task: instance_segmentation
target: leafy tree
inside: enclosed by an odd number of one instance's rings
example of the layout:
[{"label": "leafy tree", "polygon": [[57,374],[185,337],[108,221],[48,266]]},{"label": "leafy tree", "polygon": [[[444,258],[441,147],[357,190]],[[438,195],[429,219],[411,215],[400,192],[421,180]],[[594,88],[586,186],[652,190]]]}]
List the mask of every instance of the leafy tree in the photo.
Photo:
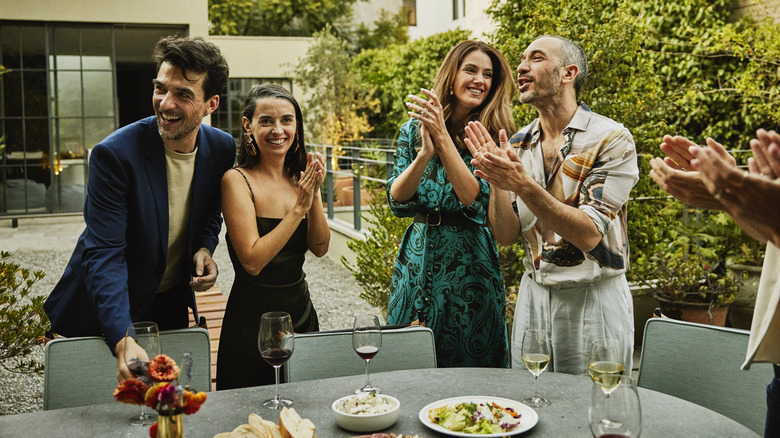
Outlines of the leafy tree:
[{"label": "leafy tree", "polygon": [[48,319],[43,309],[44,296],[29,297],[33,285],[45,275],[42,271],[32,272],[6,260],[12,255],[6,252],[0,252],[0,366],[11,372],[39,372],[43,369],[43,365],[30,355],[35,347],[42,345],[41,341],[48,326]]},{"label": "leafy tree", "polygon": [[405,44],[408,42],[408,26],[406,22],[406,8],[401,8],[397,13],[393,14],[383,9],[381,10],[379,18],[373,23],[373,28],[361,23],[354,32],[356,41],[357,52],[368,49],[382,49],[390,45]]},{"label": "leafy tree", "polygon": [[352,6],[356,0],[209,0],[209,18],[211,25],[210,33],[219,35],[300,36],[310,36],[329,25],[338,28],[342,27],[338,23],[349,23],[352,13]]},{"label": "leafy tree", "polygon": [[315,33],[314,41],[307,51],[306,55],[295,68],[295,79],[301,85],[303,92],[309,94],[305,112],[310,121],[309,126],[315,139],[332,145],[340,145],[344,142],[361,139],[364,133],[371,131],[366,114],[376,110],[378,102],[360,87],[358,78],[349,68],[350,57],[347,42],[334,34],[328,25],[322,31]]},{"label": "leafy tree", "polygon": [[378,111],[365,114],[368,122],[373,128],[372,136],[389,138],[395,136],[402,123],[409,119],[405,103],[409,94],[419,93],[420,88],[431,88],[435,75],[448,51],[456,44],[469,38],[470,32],[458,29],[417,40],[407,44],[387,46],[383,49],[364,50],[353,59],[350,69],[360,78],[360,85],[378,100]]}]

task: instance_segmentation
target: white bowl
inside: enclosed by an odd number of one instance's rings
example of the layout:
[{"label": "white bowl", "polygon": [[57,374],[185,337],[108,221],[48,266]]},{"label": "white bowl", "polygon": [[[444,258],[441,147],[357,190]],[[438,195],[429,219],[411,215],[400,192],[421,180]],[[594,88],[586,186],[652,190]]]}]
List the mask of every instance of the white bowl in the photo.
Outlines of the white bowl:
[{"label": "white bowl", "polygon": [[358,397],[358,395],[352,395],[340,398],[332,403],[332,414],[337,424],[342,428],[350,431],[359,432],[375,432],[380,431],[389,427],[397,421],[400,411],[400,404],[399,400],[391,396],[377,393],[377,397],[383,397],[394,406],[391,410],[383,413],[375,414],[349,414],[336,409],[340,404],[346,400]]}]

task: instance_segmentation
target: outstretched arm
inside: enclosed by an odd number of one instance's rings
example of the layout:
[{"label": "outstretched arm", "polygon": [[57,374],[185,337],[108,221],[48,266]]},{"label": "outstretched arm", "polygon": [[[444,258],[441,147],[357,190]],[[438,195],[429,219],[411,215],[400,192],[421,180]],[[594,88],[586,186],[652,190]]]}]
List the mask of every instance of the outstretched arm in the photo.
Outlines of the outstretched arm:
[{"label": "outstretched arm", "polygon": [[[702,181],[708,191],[714,198],[718,199],[725,210],[743,229],[756,239],[764,242],[770,240],[776,245],[780,244],[780,217],[772,206],[780,205],[780,181],[775,176],[780,169],[780,137],[777,133],[760,130],[756,139],[750,143],[754,151],[754,157],[751,161],[749,173],[736,168],[731,161],[727,151],[720,145],[713,142],[708,149],[692,149],[691,153],[695,158],[692,162],[693,168],[700,172]],[[756,208],[762,205],[766,208]]]}]

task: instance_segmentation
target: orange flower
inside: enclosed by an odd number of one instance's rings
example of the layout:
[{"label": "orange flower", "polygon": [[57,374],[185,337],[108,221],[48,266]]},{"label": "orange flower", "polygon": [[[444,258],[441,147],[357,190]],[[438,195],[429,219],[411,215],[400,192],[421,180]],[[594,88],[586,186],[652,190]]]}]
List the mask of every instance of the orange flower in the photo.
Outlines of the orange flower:
[{"label": "orange flower", "polygon": [[144,404],[144,394],[146,393],[147,389],[146,385],[139,380],[134,378],[130,379],[127,379],[119,383],[113,394],[116,400],[128,404]]},{"label": "orange flower", "polygon": [[194,393],[190,391],[186,390],[183,393],[182,412],[187,415],[193,414],[197,412],[202,404],[206,401],[208,395],[204,392],[200,392]]},{"label": "orange flower", "polygon": [[167,356],[162,354],[160,354],[150,361],[148,369],[150,378],[157,381],[162,381],[169,382],[175,380],[179,374],[179,369],[174,360]]},{"label": "orange flower", "polygon": [[149,432],[150,438],[157,438],[158,422],[154,422],[151,426],[149,430]]},{"label": "orange flower", "polygon": [[146,392],[144,397],[146,406],[157,409],[158,399],[158,394],[161,389],[169,385],[169,382],[159,382],[148,388]]}]

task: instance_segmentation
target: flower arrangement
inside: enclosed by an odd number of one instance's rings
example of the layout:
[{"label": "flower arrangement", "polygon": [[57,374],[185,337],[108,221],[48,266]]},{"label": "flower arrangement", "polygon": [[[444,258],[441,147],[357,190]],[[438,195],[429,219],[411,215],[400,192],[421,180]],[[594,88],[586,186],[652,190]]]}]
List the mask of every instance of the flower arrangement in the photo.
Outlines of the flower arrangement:
[{"label": "flower arrangement", "polygon": [[[127,379],[118,384],[113,394],[117,401],[130,404],[145,405],[154,409],[162,416],[173,416],[181,414],[194,414],[207,399],[207,393],[194,390],[186,384],[182,385],[178,384],[180,369],[174,360],[163,353],[154,357],[142,370],[142,375],[137,378]],[[184,374],[187,383],[191,378],[192,356],[185,352]],[[150,436],[157,437],[157,422],[150,427]]]}]

